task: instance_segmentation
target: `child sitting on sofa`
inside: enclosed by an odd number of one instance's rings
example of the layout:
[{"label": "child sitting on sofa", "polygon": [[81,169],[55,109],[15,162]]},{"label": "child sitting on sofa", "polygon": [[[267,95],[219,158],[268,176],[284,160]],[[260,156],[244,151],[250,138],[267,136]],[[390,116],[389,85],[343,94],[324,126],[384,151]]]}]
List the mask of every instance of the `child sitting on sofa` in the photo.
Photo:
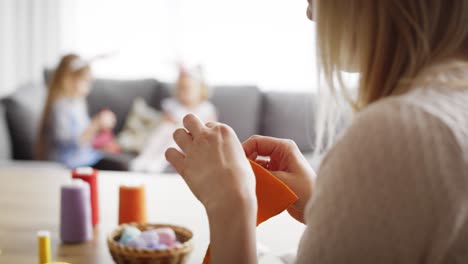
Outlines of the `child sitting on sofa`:
[{"label": "child sitting on sofa", "polygon": [[130,170],[144,172],[162,172],[166,170],[169,165],[164,157],[164,153],[167,148],[176,146],[172,136],[173,132],[182,125],[182,121],[184,116],[191,113],[196,115],[205,122],[216,121],[217,117],[216,110],[213,104],[209,101],[209,90],[203,78],[202,70],[200,66],[190,69],[180,66],[179,69],[179,75],[174,96],[162,101],[163,118],[161,122],[150,135],[145,147],[137,158],[132,161],[130,165]]},{"label": "child sitting on sofa", "polygon": [[[39,129],[39,133],[35,151],[36,158],[40,160],[53,160],[72,168],[87,166],[91,166],[101,169],[111,169],[120,170],[117,165],[112,168],[112,161],[105,161],[103,152],[96,150],[92,144],[96,145],[96,140],[103,141],[102,131],[106,131],[107,137],[109,132],[115,127],[116,119],[114,113],[109,110],[104,110],[100,112],[91,119],[88,114],[86,98],[90,91],[91,83],[91,70],[88,62],[73,54],[69,54],[62,58],[57,68],[52,75],[48,85],[48,93]],[[110,147],[111,152],[116,150]]]}]

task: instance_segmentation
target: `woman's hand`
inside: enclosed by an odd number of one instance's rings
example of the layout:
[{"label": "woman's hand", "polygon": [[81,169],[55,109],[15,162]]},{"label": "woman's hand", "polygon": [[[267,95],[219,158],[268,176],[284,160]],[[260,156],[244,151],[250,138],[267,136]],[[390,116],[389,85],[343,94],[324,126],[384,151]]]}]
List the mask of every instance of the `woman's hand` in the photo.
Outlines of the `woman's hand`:
[{"label": "woman's hand", "polygon": [[[301,222],[304,222],[304,210],[306,205],[312,194],[313,181],[315,177],[315,173],[306,160],[295,143],[291,140],[260,136],[253,136],[242,144],[248,158],[255,161],[267,169],[292,189],[298,195],[299,200],[290,207],[288,211],[294,218]],[[259,158],[259,156],[269,158],[269,160]]]},{"label": "woman's hand", "polygon": [[255,189],[255,177],[240,142],[232,129],[226,125],[217,123],[208,123],[204,125],[195,115],[189,115],[184,118],[183,122],[185,129],[179,129],[174,132],[174,140],[183,152],[171,147],[166,152],[166,158],[183,178],[193,193],[202,203],[206,209],[210,226],[210,238],[211,244],[210,254],[212,263],[256,263],[256,235],[255,231],[256,223],[257,203]]},{"label": "woman's hand", "polygon": [[233,130],[227,125],[212,122],[205,125],[194,115],[189,115],[184,118],[183,122],[185,129],[181,128],[175,131],[173,136],[175,141],[182,151],[182,152],[172,147],[166,151],[166,158],[184,179],[194,194],[204,205],[208,211],[223,207],[228,207],[230,202],[235,204],[239,202],[239,199],[244,199],[256,205],[255,186],[255,177],[239,140]]}]

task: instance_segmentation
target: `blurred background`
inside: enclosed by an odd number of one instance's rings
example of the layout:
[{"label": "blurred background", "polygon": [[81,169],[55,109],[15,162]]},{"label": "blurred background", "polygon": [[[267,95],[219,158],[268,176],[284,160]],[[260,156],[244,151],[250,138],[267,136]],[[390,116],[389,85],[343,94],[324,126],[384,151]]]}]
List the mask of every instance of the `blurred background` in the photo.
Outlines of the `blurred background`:
[{"label": "blurred background", "polygon": [[[311,155],[315,149],[317,110],[319,103],[326,100],[319,93],[319,82],[315,43],[315,24],[306,18],[307,1],[273,0],[21,0],[0,0],[0,147],[0,160],[36,160],[37,144],[44,141],[39,135],[53,133],[42,129],[41,119],[51,123],[47,109],[56,103],[46,101],[51,92],[51,76],[61,58],[70,53],[79,54],[86,64],[91,60],[90,94],[84,94],[86,113],[73,109],[67,109],[86,120],[90,118],[93,122],[105,110],[109,110],[115,121],[110,132],[117,145],[113,152],[132,153],[120,162],[126,171],[150,138],[163,138],[148,135],[169,112],[199,111],[198,115],[208,109],[217,120],[233,127],[241,141],[257,134],[294,140],[304,154]],[[208,87],[206,102],[211,106],[203,106],[202,101],[197,102],[198,110],[186,103],[179,104],[177,110],[165,108],[165,100],[173,98],[177,104],[185,100],[177,95],[188,86]],[[182,79],[181,65],[187,68],[198,84]],[[352,86],[357,75],[348,75]],[[202,66],[199,73],[192,73],[198,66]],[[100,139],[99,135],[93,135],[92,140]],[[70,90],[63,85],[60,89]]]},{"label": "blurred background", "polygon": [[43,68],[54,68],[61,55],[71,52],[77,53],[87,58],[103,54],[112,55],[107,59],[96,62],[93,66],[93,74],[98,77],[117,79],[155,78],[164,81],[175,80],[177,72],[174,66],[178,61],[204,65],[206,80],[211,84],[255,84],[262,90],[315,91],[317,82],[316,78],[314,42],[314,25],[307,20],[305,13],[307,1],[265,0],[131,0],[1,0],[0,5],[0,95],[10,94],[22,84],[42,80]]},{"label": "blurred background", "polygon": [[[317,169],[321,159],[315,155],[315,125],[317,105],[323,98],[319,96],[314,24],[306,18],[306,0],[21,0],[0,0],[0,175],[15,186],[3,204],[7,206],[14,223],[18,215],[32,222],[19,222],[21,227],[10,228],[15,224],[6,224],[12,232],[0,237],[13,238],[13,246],[21,245],[21,249],[10,250],[9,244],[0,242],[4,254],[31,263],[36,254],[30,256],[33,230],[45,225],[58,235],[57,200],[59,182],[48,178],[36,187],[37,175],[68,176],[70,169],[89,165],[100,170],[129,171],[121,176],[131,178],[141,173],[158,176],[174,174],[175,170],[165,161],[164,152],[168,147],[175,146],[171,135],[188,112],[196,114],[206,121],[217,121],[230,125],[242,142],[254,134],[293,139],[312,166]],[[208,240],[208,232],[203,215],[196,213],[200,208],[192,206],[194,198],[188,195],[187,204],[178,193],[180,185],[164,185],[164,176],[162,184],[149,184],[168,191],[168,196],[156,189],[158,199],[170,201],[166,221],[191,226],[198,236],[196,259],[202,259]],[[86,245],[85,251],[73,249],[70,253],[53,243],[53,251],[75,263],[77,259],[103,257],[103,261],[84,260],[80,263],[111,263],[104,236],[115,227],[113,206],[109,207],[107,198],[117,195],[100,194],[105,203],[99,238]],[[260,240],[274,251],[283,252],[296,247],[304,227],[287,216],[260,227]],[[11,198],[21,194],[32,199],[18,199],[18,206],[13,205]],[[157,219],[164,219],[162,206],[155,209]],[[124,178],[112,179],[108,188],[117,190],[115,184]],[[105,57],[88,65],[89,60],[97,56]],[[148,204],[165,205],[159,201]],[[174,210],[179,202],[182,209]],[[11,181],[14,177],[22,182]],[[34,217],[25,217],[32,212]]]}]

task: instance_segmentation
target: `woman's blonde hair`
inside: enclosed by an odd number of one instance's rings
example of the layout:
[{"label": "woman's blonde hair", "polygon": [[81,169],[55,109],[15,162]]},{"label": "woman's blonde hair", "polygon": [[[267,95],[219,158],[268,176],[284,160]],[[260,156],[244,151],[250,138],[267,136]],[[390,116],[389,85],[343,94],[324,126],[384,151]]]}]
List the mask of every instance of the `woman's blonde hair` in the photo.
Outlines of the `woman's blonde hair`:
[{"label": "woman's blonde hair", "polygon": [[[404,93],[415,85],[415,81],[430,66],[458,56],[466,56],[468,44],[468,1],[461,0],[326,0],[317,0],[314,9],[317,31],[317,50],[321,72],[333,98],[339,95],[348,102],[355,111],[359,111],[375,101],[385,97]],[[319,117],[317,144],[318,151],[331,145],[336,125],[330,124],[338,121],[337,117],[323,117]],[[350,69],[360,73],[358,88],[355,94],[345,84],[342,71]],[[339,104],[339,98],[334,102]]]},{"label": "woman's blonde hair", "polygon": [[47,159],[48,147],[47,137],[46,135],[51,132],[49,126],[49,117],[51,113],[53,105],[58,98],[67,94],[69,90],[67,79],[68,81],[70,78],[75,79],[85,78],[91,75],[91,71],[90,66],[77,55],[75,54],[69,54],[64,56],[63,56],[55,70],[48,79],[47,90],[47,96],[40,123],[34,151],[34,155],[36,159],[41,160]]}]

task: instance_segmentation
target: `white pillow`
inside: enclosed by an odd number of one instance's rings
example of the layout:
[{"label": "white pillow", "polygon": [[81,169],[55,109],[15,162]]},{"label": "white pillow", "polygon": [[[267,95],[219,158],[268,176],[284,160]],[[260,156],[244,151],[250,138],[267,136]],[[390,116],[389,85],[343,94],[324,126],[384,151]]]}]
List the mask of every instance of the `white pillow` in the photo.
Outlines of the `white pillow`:
[{"label": "white pillow", "polygon": [[123,151],[128,152],[135,152],[139,153],[143,148],[150,134],[156,126],[160,123],[162,116],[161,112],[149,106],[148,105],[143,98],[136,98],[133,102],[132,106],[125,122],[122,132],[118,134],[117,141],[121,147]]}]

